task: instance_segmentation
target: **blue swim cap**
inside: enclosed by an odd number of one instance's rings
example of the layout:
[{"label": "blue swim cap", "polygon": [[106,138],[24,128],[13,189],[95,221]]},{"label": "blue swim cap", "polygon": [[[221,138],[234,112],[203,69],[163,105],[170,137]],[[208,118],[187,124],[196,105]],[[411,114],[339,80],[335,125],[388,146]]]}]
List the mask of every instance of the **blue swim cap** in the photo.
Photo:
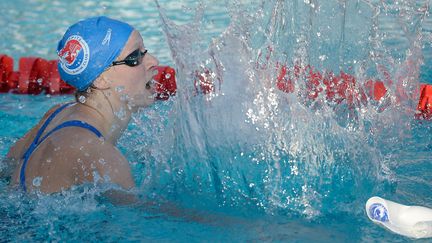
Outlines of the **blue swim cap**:
[{"label": "blue swim cap", "polygon": [[58,69],[62,79],[67,83],[82,91],[89,87],[93,82],[104,70],[110,66],[113,61],[119,56],[129,37],[133,30],[133,27],[126,23],[108,18],[104,16],[94,17],[83,20],[71,26],[66,32],[58,44],[57,51],[59,58]]}]

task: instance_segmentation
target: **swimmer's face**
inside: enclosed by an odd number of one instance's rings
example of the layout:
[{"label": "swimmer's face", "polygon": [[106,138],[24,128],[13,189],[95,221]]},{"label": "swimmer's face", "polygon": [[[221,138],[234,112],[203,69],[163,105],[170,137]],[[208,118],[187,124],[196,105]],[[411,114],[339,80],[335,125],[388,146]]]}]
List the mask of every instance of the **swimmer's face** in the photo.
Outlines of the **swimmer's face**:
[{"label": "swimmer's face", "polygon": [[137,30],[133,31],[121,53],[116,61],[138,57],[136,60],[141,63],[135,66],[129,66],[125,64],[113,66],[106,71],[106,78],[109,79],[111,88],[115,94],[119,96],[121,100],[127,102],[130,107],[134,110],[139,107],[145,107],[151,105],[155,100],[155,85],[153,81],[153,78],[156,73],[155,68],[159,63],[157,59],[148,52],[143,56],[139,53],[145,53],[145,49],[143,39]]}]

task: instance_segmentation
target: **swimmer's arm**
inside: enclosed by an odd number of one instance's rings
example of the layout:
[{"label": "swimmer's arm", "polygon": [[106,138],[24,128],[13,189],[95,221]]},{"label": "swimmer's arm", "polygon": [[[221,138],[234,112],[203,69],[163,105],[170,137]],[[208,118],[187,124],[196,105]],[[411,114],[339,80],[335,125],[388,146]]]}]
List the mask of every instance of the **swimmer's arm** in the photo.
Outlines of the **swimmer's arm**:
[{"label": "swimmer's arm", "polygon": [[93,160],[99,161],[99,159],[103,159],[104,163],[97,163],[97,169],[102,178],[105,176],[109,178],[111,183],[117,184],[122,188],[118,190],[112,189],[104,193],[103,197],[113,204],[123,206],[129,206],[140,209],[147,212],[164,213],[170,216],[182,218],[193,221],[200,222],[207,221],[207,218],[202,216],[194,210],[182,208],[180,208],[174,204],[166,201],[162,203],[157,203],[152,200],[148,200],[140,198],[130,190],[136,187],[131,173],[131,169],[127,160],[114,146],[106,142],[102,142],[97,146],[92,148],[93,152],[92,154]]},{"label": "swimmer's arm", "polygon": [[102,178],[109,178],[109,183],[113,183],[121,187],[121,189],[113,189],[106,191],[103,195],[103,197],[109,200],[111,204],[118,205],[123,205],[123,206],[140,204],[140,201],[135,194],[133,194],[130,190],[136,187],[131,173],[131,169],[127,160],[116,148],[108,143],[102,143],[97,150],[97,156],[93,158],[93,161],[97,161],[97,169]]},{"label": "swimmer's arm", "polygon": [[236,226],[248,224],[248,221],[236,216],[227,215],[227,214],[184,207],[169,201],[162,199],[156,200],[142,198],[130,192],[118,190],[111,190],[106,192],[103,196],[113,204],[119,206],[125,206],[137,209],[141,211],[155,215],[161,215],[161,214],[186,221],[216,226],[226,227],[228,225]]},{"label": "swimmer's arm", "polygon": [[116,147],[109,143],[104,141],[100,141],[100,144],[93,149],[92,160],[97,170],[101,177],[105,179],[109,179],[109,183],[113,183],[118,185],[125,190],[129,190],[135,187],[135,183],[132,176],[130,166],[127,160]]},{"label": "swimmer's arm", "polygon": [[106,142],[94,150],[100,157],[94,157],[94,159],[103,158],[105,162],[104,164],[98,163],[98,170],[102,177],[104,176],[108,176],[111,182],[121,186],[123,190],[117,190],[111,189],[104,193],[103,197],[111,203],[115,205],[130,206],[151,213],[161,213],[186,220],[195,222],[212,224],[216,223],[239,222],[237,218],[231,217],[224,215],[204,213],[197,210],[180,207],[173,203],[165,200],[156,202],[157,201],[140,198],[130,190],[136,187],[131,174],[131,169],[127,160],[114,146]]},{"label": "swimmer's arm", "polygon": [[103,180],[108,179],[108,183],[114,183],[122,188],[118,190],[112,189],[105,192],[103,196],[115,205],[131,205],[139,202],[135,195],[129,192],[129,191],[136,186],[131,173],[131,169],[127,160],[116,147],[109,143],[104,141],[98,141],[95,146],[87,147],[88,151],[92,151],[92,159],[88,161],[94,161],[88,166],[92,167],[95,165],[98,172],[103,179]]}]

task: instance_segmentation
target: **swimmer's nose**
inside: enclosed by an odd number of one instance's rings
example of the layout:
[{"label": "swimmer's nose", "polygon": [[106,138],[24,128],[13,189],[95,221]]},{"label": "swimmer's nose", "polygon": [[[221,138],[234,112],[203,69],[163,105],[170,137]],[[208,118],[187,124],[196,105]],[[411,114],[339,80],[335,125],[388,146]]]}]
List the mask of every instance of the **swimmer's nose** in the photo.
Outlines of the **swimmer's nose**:
[{"label": "swimmer's nose", "polygon": [[157,58],[152,55],[147,53],[144,57],[145,59],[145,66],[146,70],[149,70],[153,68],[154,67],[159,65],[159,62]]}]

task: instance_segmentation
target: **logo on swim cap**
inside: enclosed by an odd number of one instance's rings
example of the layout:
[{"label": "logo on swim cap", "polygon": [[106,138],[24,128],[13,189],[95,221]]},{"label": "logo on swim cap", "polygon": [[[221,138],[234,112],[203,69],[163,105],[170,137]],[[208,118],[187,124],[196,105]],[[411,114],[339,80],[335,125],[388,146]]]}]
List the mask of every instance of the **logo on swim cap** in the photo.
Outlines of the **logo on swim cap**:
[{"label": "logo on swim cap", "polygon": [[373,220],[374,219],[382,222],[386,222],[390,219],[388,219],[388,214],[387,210],[384,205],[383,205],[379,203],[375,203],[371,205],[369,209],[369,212]]},{"label": "logo on swim cap", "polygon": [[85,70],[89,62],[90,53],[89,48],[85,40],[81,36],[77,35],[71,35],[66,41],[64,47],[60,50],[58,54],[61,68],[68,74],[75,75],[79,74]]}]

